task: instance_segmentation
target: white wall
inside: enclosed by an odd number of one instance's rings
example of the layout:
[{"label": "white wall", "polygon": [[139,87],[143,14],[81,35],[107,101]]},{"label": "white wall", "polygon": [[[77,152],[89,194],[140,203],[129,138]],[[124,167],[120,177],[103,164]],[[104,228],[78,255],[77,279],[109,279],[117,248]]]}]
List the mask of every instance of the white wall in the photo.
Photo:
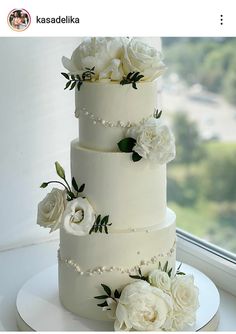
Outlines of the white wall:
[{"label": "white wall", "polygon": [[70,56],[73,50],[79,43],[80,38],[0,38],[0,182],[0,250],[45,239],[58,237],[55,233],[50,235],[47,230],[36,225],[37,204],[46,195],[47,189],[39,189],[40,183],[55,178],[54,163],[58,159],[69,173],[69,157],[70,141],[78,136],[76,119],[74,117],[74,91],[63,91],[65,80],[60,73],[63,69],[61,62],[62,55]]}]

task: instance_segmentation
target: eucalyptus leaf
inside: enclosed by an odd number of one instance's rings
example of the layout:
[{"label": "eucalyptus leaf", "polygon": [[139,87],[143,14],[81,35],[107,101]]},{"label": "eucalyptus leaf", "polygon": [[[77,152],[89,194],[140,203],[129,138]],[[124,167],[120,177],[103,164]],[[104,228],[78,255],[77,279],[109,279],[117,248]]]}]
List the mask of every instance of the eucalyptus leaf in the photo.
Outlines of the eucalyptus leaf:
[{"label": "eucalyptus leaf", "polygon": [[102,218],[104,219],[101,220],[101,224],[103,225],[107,225],[109,219],[109,215],[106,216]]},{"label": "eucalyptus leaf", "polygon": [[79,189],[76,181],[74,177],[72,179],[72,185],[76,192],[79,192]]},{"label": "eucalyptus leaf", "polygon": [[69,75],[67,73],[61,72],[62,75],[68,80],[69,80]]},{"label": "eucalyptus leaf", "polygon": [[132,87],[135,89],[137,89],[137,87],[135,82],[132,82]]},{"label": "eucalyptus leaf", "polygon": [[167,272],[168,268],[168,262],[167,260],[163,268],[164,273],[165,272]]},{"label": "eucalyptus leaf", "polygon": [[93,298],[98,299],[106,299],[107,297],[107,295],[99,295],[101,296],[96,296]]},{"label": "eucalyptus leaf", "polygon": [[86,184],[82,184],[78,190],[79,193],[84,191],[85,185]]},{"label": "eucalyptus leaf", "polygon": [[65,179],[65,172],[61,165],[60,166],[59,162],[56,161],[55,164],[56,171],[59,177],[61,177],[64,181]]},{"label": "eucalyptus leaf", "polygon": [[73,82],[72,82],[71,86],[69,90],[75,89],[74,88],[76,85],[76,81],[75,81]]},{"label": "eucalyptus leaf", "polygon": [[128,153],[132,152],[133,148],[134,147],[136,143],[136,139],[129,137],[123,139],[117,144],[121,152],[125,152]]},{"label": "eucalyptus leaf", "polygon": [[169,277],[171,277],[172,269],[172,268],[167,272],[169,273],[167,273]]},{"label": "eucalyptus leaf", "polygon": [[130,278],[137,279],[141,279],[141,276],[135,275],[129,275]]},{"label": "eucalyptus leaf", "polygon": [[79,92],[82,84],[82,81],[80,81],[77,83],[77,88]]},{"label": "eucalyptus leaf", "polygon": [[142,158],[138,153],[134,151],[132,154],[132,159],[135,163],[136,162],[142,159]]},{"label": "eucalyptus leaf", "polygon": [[108,306],[107,302],[106,301],[100,304],[97,304],[97,306],[102,307]]},{"label": "eucalyptus leaf", "polygon": [[121,294],[117,289],[116,289],[114,293],[114,297],[118,299],[120,298]]},{"label": "eucalyptus leaf", "polygon": [[46,188],[48,185],[49,184],[45,182],[41,184],[40,188]]},{"label": "eucalyptus leaf", "polygon": [[70,86],[71,82],[72,81],[68,81],[65,86],[64,91],[66,89]]},{"label": "eucalyptus leaf", "polygon": [[107,293],[108,296],[111,296],[112,293],[110,288],[106,285],[105,284],[101,284],[101,285],[106,293]]}]

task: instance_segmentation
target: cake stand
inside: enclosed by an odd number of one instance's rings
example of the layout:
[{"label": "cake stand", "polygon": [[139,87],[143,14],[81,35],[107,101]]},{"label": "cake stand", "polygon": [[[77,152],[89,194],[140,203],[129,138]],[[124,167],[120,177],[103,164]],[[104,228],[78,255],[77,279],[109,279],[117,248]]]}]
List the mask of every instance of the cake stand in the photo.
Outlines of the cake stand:
[{"label": "cake stand", "polygon": [[[24,331],[109,331],[113,331],[113,323],[111,322],[89,320],[75,315],[64,309],[59,300],[57,278],[57,264],[36,275],[26,282],[18,293],[16,302],[17,314],[17,325],[19,330]],[[186,264],[182,264],[181,270],[188,274],[194,274],[195,283],[199,289],[199,299],[200,307],[197,312],[197,319],[195,327],[191,331],[213,331],[217,329],[219,319],[218,312],[220,301],[218,290],[212,281],[205,275],[196,269]]]}]

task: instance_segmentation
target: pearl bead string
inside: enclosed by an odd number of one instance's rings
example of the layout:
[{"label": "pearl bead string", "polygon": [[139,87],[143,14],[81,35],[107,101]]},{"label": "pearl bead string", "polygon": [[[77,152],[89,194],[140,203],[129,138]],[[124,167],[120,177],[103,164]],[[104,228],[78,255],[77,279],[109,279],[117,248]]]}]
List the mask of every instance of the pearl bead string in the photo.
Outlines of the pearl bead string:
[{"label": "pearl bead string", "polygon": [[132,274],[133,272],[137,272],[139,268],[147,265],[154,264],[160,261],[160,258],[162,258],[170,256],[174,253],[175,250],[176,240],[173,245],[169,251],[165,254],[161,253],[157,255],[152,257],[151,259],[147,261],[143,260],[140,261],[139,265],[129,268],[125,268],[113,266],[108,267],[104,266],[94,268],[83,272],[78,264],[71,259],[62,259],[60,252],[60,248],[58,251],[58,260],[60,263],[64,263],[68,265],[75,270],[75,272],[82,276],[85,275],[89,276],[96,275],[96,274],[100,275],[106,272],[111,272],[115,271],[119,272],[123,274]]},{"label": "pearl bead string", "polygon": [[143,122],[153,116],[153,114],[152,114],[147,117],[142,119],[141,122],[135,123],[136,122],[131,122],[129,121],[125,123],[125,122],[119,120],[114,122],[110,121],[97,117],[92,113],[88,111],[87,110],[84,106],[81,110],[76,109],[75,112],[75,117],[78,118],[79,118],[81,114],[88,117],[92,122],[94,125],[99,124],[100,124],[105,127],[108,127],[113,128],[111,127],[129,128],[135,126]]}]

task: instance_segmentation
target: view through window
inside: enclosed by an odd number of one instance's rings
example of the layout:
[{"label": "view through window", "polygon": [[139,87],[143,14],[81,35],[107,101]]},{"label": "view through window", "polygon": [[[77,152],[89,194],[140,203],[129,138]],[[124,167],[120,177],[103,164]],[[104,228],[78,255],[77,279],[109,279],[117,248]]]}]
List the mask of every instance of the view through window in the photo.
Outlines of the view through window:
[{"label": "view through window", "polygon": [[166,117],[170,119],[176,139],[177,155],[175,161],[168,164],[168,205],[177,213],[177,227],[178,227],[236,254],[236,118],[236,38],[162,38],[164,59],[168,68],[163,80],[163,107]]}]

